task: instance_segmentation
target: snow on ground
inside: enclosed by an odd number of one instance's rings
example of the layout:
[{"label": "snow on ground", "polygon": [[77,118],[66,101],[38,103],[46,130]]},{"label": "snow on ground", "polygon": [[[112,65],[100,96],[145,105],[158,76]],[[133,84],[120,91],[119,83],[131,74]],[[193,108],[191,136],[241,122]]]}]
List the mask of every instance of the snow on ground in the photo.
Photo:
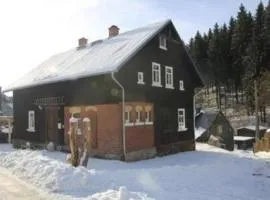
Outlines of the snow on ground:
[{"label": "snow on ground", "polygon": [[242,200],[261,200],[269,198],[270,178],[270,153],[261,153],[254,155],[249,151],[238,151],[230,152],[210,146],[206,144],[197,144],[197,152],[187,152],[143,161],[128,163],[117,161],[90,158],[88,170],[82,167],[74,168],[65,163],[66,154],[59,152],[20,150],[15,150],[5,145],[0,145],[0,165],[6,168],[13,174],[39,188],[65,197],[83,199],[123,200],[134,199],[153,199],[162,200],[167,199],[174,200],[205,200],[203,199],[212,200],[220,199],[227,200],[235,199]]}]

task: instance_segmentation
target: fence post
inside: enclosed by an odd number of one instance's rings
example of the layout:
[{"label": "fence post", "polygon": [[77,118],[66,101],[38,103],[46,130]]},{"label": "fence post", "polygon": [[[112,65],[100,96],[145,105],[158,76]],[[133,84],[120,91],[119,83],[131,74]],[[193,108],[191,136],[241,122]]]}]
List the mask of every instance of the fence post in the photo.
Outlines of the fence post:
[{"label": "fence post", "polygon": [[85,118],[84,117],[83,122],[84,138],[83,151],[82,155],[80,159],[80,165],[85,166],[83,167],[87,167],[88,160],[89,156],[89,151],[91,144],[90,146],[91,138],[90,140],[91,136],[91,122],[89,118]]},{"label": "fence post", "polygon": [[77,137],[78,125],[78,121],[77,119],[72,117],[70,120],[70,132],[69,139],[71,154],[71,162],[72,166],[76,166],[75,167],[79,165],[79,155],[78,146]]}]

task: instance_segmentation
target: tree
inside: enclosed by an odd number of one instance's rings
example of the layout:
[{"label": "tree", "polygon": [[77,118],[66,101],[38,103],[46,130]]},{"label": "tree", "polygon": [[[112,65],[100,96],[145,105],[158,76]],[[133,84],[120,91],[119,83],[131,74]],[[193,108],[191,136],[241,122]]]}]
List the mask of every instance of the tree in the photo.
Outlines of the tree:
[{"label": "tree", "polygon": [[247,48],[248,47],[252,37],[252,29],[253,21],[251,13],[247,13],[247,12],[243,4],[241,4],[240,9],[237,16],[237,20],[233,31],[231,48],[233,57],[233,64],[232,68],[233,74],[234,83],[234,87],[236,95],[236,99],[237,103],[239,103],[238,94],[239,89],[242,87],[242,80],[245,69],[245,67],[243,63],[243,57],[245,56]]},{"label": "tree", "polygon": [[269,1],[267,6],[265,10],[264,28],[264,47],[265,57],[264,64],[264,68],[270,70],[270,1]]}]

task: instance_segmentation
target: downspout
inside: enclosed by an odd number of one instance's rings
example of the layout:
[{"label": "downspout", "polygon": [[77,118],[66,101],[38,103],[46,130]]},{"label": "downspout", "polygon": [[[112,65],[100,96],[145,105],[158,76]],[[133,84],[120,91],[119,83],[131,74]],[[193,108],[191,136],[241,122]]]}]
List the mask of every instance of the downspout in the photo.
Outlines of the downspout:
[{"label": "downspout", "polygon": [[122,135],[123,149],[124,161],[126,158],[126,137],[125,120],[125,90],[124,88],[116,78],[115,79],[114,72],[111,72],[111,76],[112,78],[119,87],[121,88],[122,92]]}]

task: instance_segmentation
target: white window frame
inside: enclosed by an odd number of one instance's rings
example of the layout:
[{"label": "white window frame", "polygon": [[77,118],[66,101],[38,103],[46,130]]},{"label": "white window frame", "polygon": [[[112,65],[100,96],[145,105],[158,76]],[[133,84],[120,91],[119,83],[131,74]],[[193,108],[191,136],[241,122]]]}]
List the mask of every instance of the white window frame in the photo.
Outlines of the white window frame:
[{"label": "white window frame", "polygon": [[[125,113],[124,111],[125,117],[124,115],[125,122],[125,126],[133,126],[133,123],[131,121],[131,115],[132,107],[131,106],[127,106],[126,108],[125,106]],[[127,120],[126,118],[127,115]]]},{"label": "white window frame", "polygon": [[136,109],[136,118],[135,125],[144,125],[144,121],[141,121],[141,118],[143,110],[141,106],[137,106]]},{"label": "white window frame", "polygon": [[161,34],[159,37],[159,48],[165,50],[167,50],[167,40],[165,35]]},{"label": "white window frame", "polygon": [[222,125],[218,125],[218,133],[221,134],[222,134],[223,130],[223,126]]},{"label": "white window frame", "polygon": [[138,72],[137,79],[138,79],[137,84],[141,84],[144,85],[145,84],[144,79],[144,73],[142,72]]},{"label": "white window frame", "polygon": [[153,115],[152,118],[151,122],[150,120],[150,112],[152,112],[152,109],[148,109],[150,110],[146,110],[145,113],[145,124],[148,125],[152,125],[153,124],[153,120],[152,122],[153,119]]},{"label": "white window frame", "polygon": [[184,91],[185,90],[184,87],[184,82],[185,81],[181,80],[179,82],[179,89],[180,91]]},{"label": "white window frame", "polygon": [[173,75],[174,75],[173,71],[173,67],[169,66],[165,66],[165,87],[169,89],[174,89],[174,85],[173,81],[174,77]]},{"label": "white window frame", "polygon": [[161,82],[161,68],[159,63],[152,62],[152,86],[158,87],[162,87]]},{"label": "white window frame", "polygon": [[30,132],[35,132],[35,111],[33,110],[29,110],[28,113],[28,127],[27,131]]},{"label": "white window frame", "polygon": [[[185,117],[185,109],[183,108],[178,108],[177,113],[178,130],[178,132],[186,131],[187,130],[186,126]],[[183,114],[180,114],[181,113]]]}]

